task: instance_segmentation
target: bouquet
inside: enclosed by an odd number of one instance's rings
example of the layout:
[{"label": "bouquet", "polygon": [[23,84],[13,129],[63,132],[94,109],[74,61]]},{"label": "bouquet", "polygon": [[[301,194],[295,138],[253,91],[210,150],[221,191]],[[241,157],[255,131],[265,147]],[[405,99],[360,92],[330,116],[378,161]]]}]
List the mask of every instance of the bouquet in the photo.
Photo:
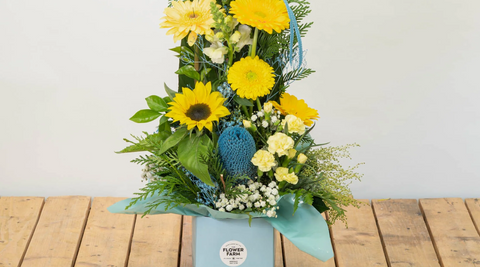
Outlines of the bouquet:
[{"label": "bouquet", "polygon": [[144,136],[133,136],[133,140],[125,139],[130,145],[118,153],[147,152],[132,161],[143,166],[142,179],[148,182],[136,197],[117,203],[108,209],[113,212],[153,214],[170,213],[198,216],[208,216],[219,219],[239,219],[260,217],[266,220],[301,249],[323,260],[327,259],[314,244],[322,239],[329,244],[328,230],[320,213],[327,212],[329,223],[345,219],[344,207],[350,205],[358,206],[359,202],[352,198],[348,185],[350,180],[361,178],[355,171],[358,166],[343,168],[340,164],[340,158],[349,157],[348,149],[357,145],[333,147],[317,143],[310,135],[319,117],[319,113],[289,91],[293,82],[306,78],[315,71],[306,67],[301,39],[313,24],[302,21],[311,11],[307,0],[179,0],[170,2],[160,27],[168,29],[167,35],[173,35],[173,40],[181,45],[172,49],[178,56],[178,87],[173,89],[165,85],[165,96],[152,95],[146,98],[148,108],[139,111],[129,119],[138,123],[157,122],[156,132],[144,132]]}]

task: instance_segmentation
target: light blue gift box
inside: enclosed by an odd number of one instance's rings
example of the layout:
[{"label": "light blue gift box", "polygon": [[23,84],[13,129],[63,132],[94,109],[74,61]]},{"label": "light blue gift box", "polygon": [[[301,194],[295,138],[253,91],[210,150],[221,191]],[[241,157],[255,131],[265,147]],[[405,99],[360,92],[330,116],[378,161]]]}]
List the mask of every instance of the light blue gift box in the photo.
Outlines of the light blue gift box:
[{"label": "light blue gift box", "polygon": [[250,227],[247,219],[227,219],[219,220],[208,217],[193,217],[193,238],[192,242],[193,250],[193,267],[221,267],[230,266],[253,267],[274,267],[274,229],[271,224],[262,219],[253,219]]}]

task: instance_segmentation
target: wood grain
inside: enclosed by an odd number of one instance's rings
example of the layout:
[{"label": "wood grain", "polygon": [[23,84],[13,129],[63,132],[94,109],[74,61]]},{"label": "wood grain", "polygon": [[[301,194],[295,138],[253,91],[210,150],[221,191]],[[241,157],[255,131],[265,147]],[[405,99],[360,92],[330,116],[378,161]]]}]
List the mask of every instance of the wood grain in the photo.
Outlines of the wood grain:
[{"label": "wood grain", "polygon": [[193,217],[191,216],[183,216],[183,224],[182,235],[181,252],[180,267],[191,267],[193,266],[192,249],[192,223]]},{"label": "wood grain", "polygon": [[388,257],[389,262],[391,267],[440,267],[440,265],[427,228],[416,199],[398,199],[396,200],[373,200],[372,205],[381,235]]},{"label": "wood grain", "polygon": [[325,262],[324,262],[300,250],[292,243],[286,238],[282,236],[283,239],[284,251],[285,267],[298,267],[302,266],[303,267],[335,267],[335,259],[333,258]]},{"label": "wood grain", "polygon": [[25,256],[22,267],[58,267],[72,266],[76,256],[90,207],[90,197],[82,196],[65,196],[63,197],[49,197],[46,201],[32,239]]},{"label": "wood grain", "polygon": [[[282,235],[283,247],[284,259],[284,263],[285,267],[295,267],[299,266],[310,267],[335,267],[335,259],[333,258],[329,259],[328,261],[324,262],[304,252],[299,249],[290,241]],[[322,215],[325,219],[326,216],[323,213]]]},{"label": "wood grain", "polygon": [[128,258],[135,219],[135,215],[114,214],[109,212],[106,208],[115,203],[125,198],[102,197],[98,197],[93,200],[91,209],[78,254],[75,266],[82,267],[126,266]]},{"label": "wood grain", "polygon": [[13,266],[19,266],[22,261],[38,220],[44,201],[44,197],[2,197],[0,200],[0,267]]},{"label": "wood grain", "polygon": [[180,242],[181,224],[182,216],[174,214],[163,214],[161,215],[148,215],[143,218],[139,215],[136,220],[132,241],[128,267],[148,267],[152,266],[173,267],[177,267],[178,263]]},{"label": "wood grain", "polygon": [[476,226],[477,231],[479,234],[480,236],[480,199],[478,198],[469,198],[471,199],[466,199],[465,202],[469,211],[475,226]]},{"label": "wood grain", "polygon": [[388,266],[376,224],[374,215],[368,200],[359,200],[366,203],[361,208],[349,207],[346,208],[347,212],[348,229],[340,222],[335,223],[332,227],[332,238],[335,250],[337,263],[337,267],[371,267]]},{"label": "wood grain", "polygon": [[458,198],[444,198],[440,199],[420,199],[420,206],[423,212],[435,247],[441,264],[446,267],[455,266],[467,267],[470,266],[480,266],[480,238],[471,219],[470,215],[462,199]]},{"label": "wood grain", "polygon": [[281,234],[276,230],[274,230],[274,236],[275,254],[275,267],[284,267],[283,258],[282,239]]}]

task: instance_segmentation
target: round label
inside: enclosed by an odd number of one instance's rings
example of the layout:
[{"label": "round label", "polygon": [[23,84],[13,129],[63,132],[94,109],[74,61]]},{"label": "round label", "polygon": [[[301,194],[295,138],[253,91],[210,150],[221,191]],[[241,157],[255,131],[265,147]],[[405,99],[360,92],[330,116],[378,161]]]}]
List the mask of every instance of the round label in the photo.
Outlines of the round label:
[{"label": "round label", "polygon": [[230,266],[239,266],[244,263],[247,257],[247,249],[241,242],[234,240],[225,243],[221,246],[220,251],[220,258],[225,265]]}]

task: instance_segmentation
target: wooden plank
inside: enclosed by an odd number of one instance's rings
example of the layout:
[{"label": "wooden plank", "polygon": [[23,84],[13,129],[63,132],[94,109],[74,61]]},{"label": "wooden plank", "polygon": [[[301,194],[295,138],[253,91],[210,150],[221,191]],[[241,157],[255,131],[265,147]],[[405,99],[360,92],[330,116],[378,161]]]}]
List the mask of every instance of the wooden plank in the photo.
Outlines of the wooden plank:
[{"label": "wooden plank", "polygon": [[0,200],[0,266],[20,266],[32,236],[44,203],[44,197],[2,197]]},{"label": "wooden plank", "polygon": [[192,251],[192,223],[193,217],[191,216],[183,216],[182,238],[181,244],[180,261],[180,267],[189,267],[193,266]]},{"label": "wooden plank", "polygon": [[429,230],[441,264],[446,267],[453,266],[460,266],[464,267],[480,265],[480,237],[477,232],[466,207],[462,199],[458,198],[443,198],[441,199],[420,199],[420,206],[423,211],[427,225]]},{"label": "wooden plank", "polygon": [[292,243],[286,238],[282,235],[284,249],[284,253],[285,267],[301,267],[299,266],[306,267],[335,267],[335,262],[334,257],[325,262],[323,262],[316,258],[300,250]]},{"label": "wooden plank", "polygon": [[178,263],[180,242],[181,224],[182,216],[174,214],[163,214],[161,215],[148,215],[143,218],[139,215],[136,220],[128,266],[133,267],[137,266],[140,267],[159,266],[168,267],[177,267]]},{"label": "wooden plank", "polygon": [[438,259],[421,212],[416,199],[398,199],[396,200],[373,200],[372,205],[381,235],[388,257],[389,262],[391,267],[440,267]]},{"label": "wooden plank", "polygon": [[[329,259],[328,261],[324,262],[304,252],[299,249],[290,241],[282,235],[284,262],[285,267],[295,267],[299,266],[306,267],[336,267],[334,258]],[[324,214],[321,215],[325,218]]]},{"label": "wooden plank", "polygon": [[474,198],[476,199],[470,198],[472,199],[466,199],[465,202],[469,211],[475,226],[476,226],[477,231],[479,234],[480,236],[480,199],[478,198]]},{"label": "wooden plank", "polygon": [[126,266],[130,249],[130,244],[133,232],[133,228],[135,223],[135,215],[115,214],[108,212],[107,208],[117,202],[125,198],[103,197],[98,197],[93,200],[91,209],[83,237],[78,254],[75,266],[82,267],[120,266]]},{"label": "wooden plank", "polygon": [[275,267],[284,267],[283,258],[282,239],[281,234],[276,230],[274,230],[275,254]]},{"label": "wooden plank", "polygon": [[76,256],[90,207],[90,197],[84,196],[66,196],[62,197],[49,197],[46,201],[34,234],[25,256],[22,267],[42,267],[40,266],[59,267],[72,266]]},{"label": "wooden plank", "polygon": [[336,223],[332,226],[332,238],[336,256],[337,263],[337,267],[348,267],[353,266],[358,267],[387,266],[386,259],[373,212],[368,200],[359,200],[367,204],[358,209],[354,207],[347,207],[348,230],[341,221]]}]

